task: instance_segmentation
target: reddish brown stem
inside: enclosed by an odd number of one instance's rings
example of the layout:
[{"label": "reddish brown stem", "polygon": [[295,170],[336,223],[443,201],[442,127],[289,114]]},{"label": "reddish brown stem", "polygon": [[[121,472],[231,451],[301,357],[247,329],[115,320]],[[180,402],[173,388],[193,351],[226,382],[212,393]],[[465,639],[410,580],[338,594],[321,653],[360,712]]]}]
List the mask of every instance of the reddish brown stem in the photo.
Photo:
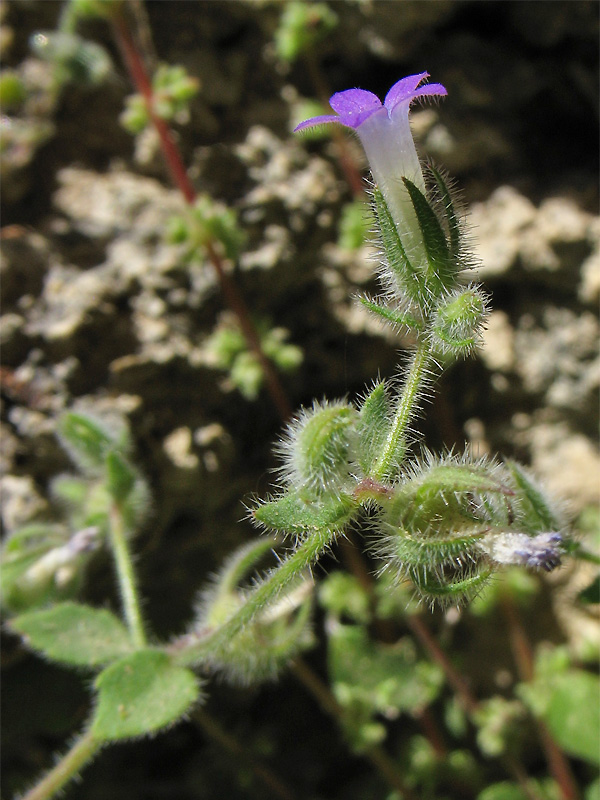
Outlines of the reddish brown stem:
[{"label": "reddish brown stem", "polygon": [[[291,668],[296,677],[317,700],[322,709],[327,713],[342,722],[346,712],[344,707],[340,705],[328,687],[319,677],[302,659],[298,658],[291,664]],[[368,759],[390,786],[400,792],[403,800],[417,800],[411,789],[407,787],[396,764],[381,746],[375,745],[364,752],[364,757]]]},{"label": "reddish brown stem", "polygon": [[454,690],[462,705],[464,710],[468,715],[472,715],[477,709],[479,704],[461,675],[457,672],[445,653],[440,647],[424,623],[417,615],[407,615],[407,623],[415,635],[433,659],[442,669],[450,685]]},{"label": "reddish brown stem", "polygon": [[237,761],[241,760],[250,767],[255,776],[269,791],[272,796],[284,800],[294,800],[295,796],[291,789],[270,769],[256,760],[252,754],[234,737],[223,729],[219,723],[200,706],[193,711],[193,718],[199,723],[206,734],[208,736],[231,755]]},{"label": "reddish brown stem", "polygon": [[[408,625],[432,658],[442,669],[448,682],[453,689],[460,702],[466,714],[470,716],[478,710],[479,702],[472,694],[467,684],[453,666],[447,656],[437,643],[425,624],[419,617],[408,615],[407,620]],[[528,800],[542,800],[534,789],[529,785],[526,772],[518,761],[510,755],[506,755],[502,760],[506,769],[515,778]]]},{"label": "reddish brown stem", "polygon": [[[534,658],[532,648],[522,623],[516,606],[510,598],[505,596],[502,601],[502,607],[507,623],[511,647],[519,675],[522,681],[529,682],[533,680],[535,676]],[[579,792],[568,761],[562,751],[556,743],[544,722],[538,719],[536,722],[538,733],[550,772],[560,788],[563,800],[579,800]]]},{"label": "reddish brown stem", "polygon": [[[112,17],[116,38],[132,80],[138,91],[144,98],[149,116],[158,134],[163,154],[174,183],[179,189],[188,205],[193,205],[197,197],[195,189],[188,175],[172,132],[163,119],[155,113],[152,85],[141,55],[129,28],[124,14],[117,14]],[[268,391],[282,419],[287,419],[291,414],[291,408],[284,390],[270,360],[265,355],[248,309],[235,284],[225,271],[222,260],[213,244],[209,242],[206,246],[207,255],[216,273],[222,293],[227,303],[237,318],[248,346],[257,357],[264,374]]]}]

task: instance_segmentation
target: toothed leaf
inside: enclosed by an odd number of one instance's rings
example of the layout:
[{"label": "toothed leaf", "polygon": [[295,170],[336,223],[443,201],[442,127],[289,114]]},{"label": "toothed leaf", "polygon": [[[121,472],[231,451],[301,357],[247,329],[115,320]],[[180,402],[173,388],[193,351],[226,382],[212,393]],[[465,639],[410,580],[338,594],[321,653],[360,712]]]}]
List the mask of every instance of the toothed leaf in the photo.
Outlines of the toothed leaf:
[{"label": "toothed leaf", "polygon": [[28,646],[51,659],[61,663],[84,666],[94,666],[107,663],[132,651],[131,640],[128,631],[118,618],[109,611],[71,602],[65,602],[43,610],[29,612],[16,617],[10,624],[11,629],[23,636]]},{"label": "toothed leaf", "polygon": [[199,697],[199,689],[196,677],[190,670],[173,665],[166,653],[145,648],[123,658],[108,667],[96,678],[95,685],[98,692],[98,701],[93,718],[92,733],[98,741],[113,741],[150,734],[175,722],[185,714]]}]

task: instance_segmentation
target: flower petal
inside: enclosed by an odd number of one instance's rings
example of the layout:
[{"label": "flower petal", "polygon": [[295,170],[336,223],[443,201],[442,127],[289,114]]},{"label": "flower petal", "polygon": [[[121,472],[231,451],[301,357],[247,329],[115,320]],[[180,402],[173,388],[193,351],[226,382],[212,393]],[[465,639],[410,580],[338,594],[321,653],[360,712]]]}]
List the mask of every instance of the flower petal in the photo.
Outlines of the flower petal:
[{"label": "flower petal", "polygon": [[382,107],[381,101],[376,95],[368,91],[360,89],[351,89],[336,93],[330,98],[330,104],[333,110],[339,114],[339,122],[346,126],[356,129],[370,116]]},{"label": "flower petal", "polygon": [[429,95],[435,95],[444,96],[448,94],[447,90],[442,84],[436,83],[431,83],[418,88],[416,90],[413,94],[413,98],[414,97]]},{"label": "flower petal", "polygon": [[384,105],[390,113],[397,104],[413,97],[420,82],[429,76],[428,72],[421,73],[405,77],[394,84],[388,92],[384,101]]},{"label": "flower petal", "polygon": [[295,127],[293,132],[297,132],[307,128],[329,123],[341,123],[341,119],[336,115],[323,115],[321,116],[314,117],[300,123]]}]

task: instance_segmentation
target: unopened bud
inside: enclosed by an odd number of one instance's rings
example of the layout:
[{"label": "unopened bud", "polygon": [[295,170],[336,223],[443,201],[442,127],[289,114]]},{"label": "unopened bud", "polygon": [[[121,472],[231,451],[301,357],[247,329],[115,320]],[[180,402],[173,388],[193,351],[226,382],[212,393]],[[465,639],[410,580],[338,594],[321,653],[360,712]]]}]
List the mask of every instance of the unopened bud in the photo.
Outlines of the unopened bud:
[{"label": "unopened bud", "polygon": [[457,357],[469,355],[479,343],[482,325],[487,314],[486,297],[478,287],[470,287],[458,293],[454,293],[439,305],[434,314],[431,331],[432,345],[436,351],[446,355]]}]

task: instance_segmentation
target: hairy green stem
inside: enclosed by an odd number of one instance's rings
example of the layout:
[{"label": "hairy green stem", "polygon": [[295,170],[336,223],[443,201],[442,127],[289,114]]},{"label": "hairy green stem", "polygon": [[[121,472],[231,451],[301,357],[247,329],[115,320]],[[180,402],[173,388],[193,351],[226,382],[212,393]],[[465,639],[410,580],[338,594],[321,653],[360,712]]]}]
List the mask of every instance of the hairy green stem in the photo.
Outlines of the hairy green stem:
[{"label": "hairy green stem", "polygon": [[247,598],[245,604],[222,625],[214,630],[203,630],[186,635],[174,641],[168,649],[174,664],[181,666],[190,666],[206,658],[209,654],[218,652],[220,648],[224,646],[248,624],[266,606],[275,600],[284,587],[305,570],[314,564],[324,551],[332,545],[338,535],[338,531],[329,529],[314,532],[290,555],[261,582],[254,589]]},{"label": "hairy green stem", "polygon": [[410,369],[398,401],[393,421],[384,446],[371,476],[376,479],[382,480],[386,477],[394,462],[398,463],[407,447],[407,430],[410,422],[415,413],[415,406],[425,378],[430,361],[430,353],[428,345],[424,343],[420,343],[415,351]]},{"label": "hairy green stem", "polygon": [[52,797],[68,783],[93,757],[102,746],[92,735],[89,729],[76,739],[70,749],[42,779],[23,796],[21,800],[46,800]]},{"label": "hairy green stem", "polygon": [[147,642],[141,613],[133,564],[126,539],[123,519],[121,511],[117,506],[113,506],[110,516],[109,533],[110,542],[114,557],[122,601],[124,614],[130,633],[133,644],[138,648],[143,648]]}]

